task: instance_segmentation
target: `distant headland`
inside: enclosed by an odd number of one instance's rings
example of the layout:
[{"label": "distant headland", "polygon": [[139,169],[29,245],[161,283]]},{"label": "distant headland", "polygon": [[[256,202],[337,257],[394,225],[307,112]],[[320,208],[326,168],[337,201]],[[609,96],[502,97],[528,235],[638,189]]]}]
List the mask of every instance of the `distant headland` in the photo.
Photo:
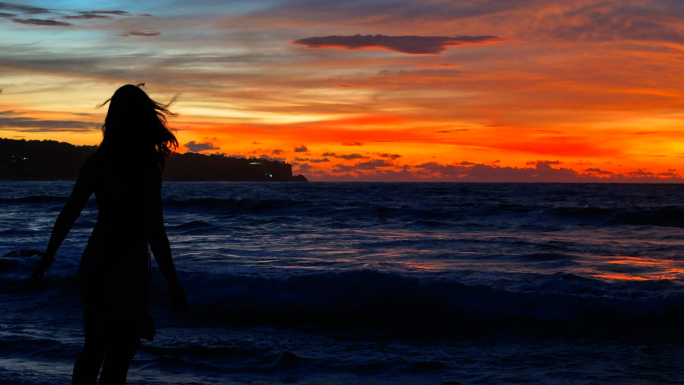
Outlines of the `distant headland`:
[{"label": "distant headland", "polygon": [[[67,143],[48,140],[17,140],[0,138],[0,180],[27,181],[76,180],[82,162],[97,150],[97,146],[78,146]],[[222,155],[206,155],[195,153],[173,153],[167,161],[163,180],[172,181],[235,181],[254,182],[258,181],[299,182],[308,181],[303,175],[292,175],[292,166],[287,163],[273,160],[236,158]]]}]

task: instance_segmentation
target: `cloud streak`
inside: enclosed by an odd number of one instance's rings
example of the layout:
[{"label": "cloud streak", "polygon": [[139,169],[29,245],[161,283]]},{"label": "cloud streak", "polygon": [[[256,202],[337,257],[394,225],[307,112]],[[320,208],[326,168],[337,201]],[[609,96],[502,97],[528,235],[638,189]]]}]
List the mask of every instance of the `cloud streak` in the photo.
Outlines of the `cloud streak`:
[{"label": "cloud streak", "polygon": [[405,54],[420,55],[438,55],[450,48],[463,45],[472,45],[493,44],[506,40],[495,36],[467,36],[467,35],[452,37],[442,36],[416,36],[412,35],[402,36],[370,35],[362,35],[358,34],[351,36],[341,36],[333,35],[325,37],[313,37],[301,39],[293,41],[293,44],[306,46],[309,48],[335,48],[351,50],[366,49],[375,49],[386,50]]},{"label": "cloud streak", "polygon": [[335,153],[331,152],[326,152],[321,155],[323,156],[328,156],[347,160],[364,159],[368,159],[369,157],[356,153],[339,155]]},{"label": "cloud streak", "polygon": [[80,20],[99,19],[110,19],[111,17],[107,15],[98,14],[94,13],[82,12],[81,14],[77,15],[73,15],[65,16],[64,19],[73,20]]},{"label": "cloud streak", "polygon": [[[43,27],[72,27],[73,23],[57,20],[56,19],[79,21],[77,20],[101,20],[112,19],[113,16],[132,16],[133,14],[129,12],[120,10],[97,10],[91,11],[77,10],[69,11],[61,9],[52,9],[4,2],[0,2],[0,19],[11,19],[11,21],[18,24]],[[151,31],[146,32],[142,31],[132,30],[125,32],[123,36],[158,36],[159,32]],[[35,18],[34,15],[47,15],[51,18]],[[139,14],[136,16],[152,16],[148,14]],[[4,11],[16,12],[14,13],[2,12]]]},{"label": "cloud streak", "polygon": [[117,36],[126,37],[134,36],[141,37],[154,37],[161,36],[161,33],[156,31],[146,31],[128,30],[130,31],[123,32],[117,35]]},{"label": "cloud streak", "polygon": [[4,2],[0,2],[0,10],[5,10],[23,13],[28,14],[43,14],[52,12],[48,9],[39,7],[24,5],[9,3]]},{"label": "cloud streak", "polygon": [[91,131],[100,129],[101,124],[93,122],[66,120],[43,120],[13,115],[19,115],[13,111],[0,111],[0,128],[8,128],[23,132],[49,132],[66,131],[70,132],[79,131]]},{"label": "cloud streak", "polygon": [[130,15],[130,12],[128,12],[120,10],[97,10],[93,11],[90,11],[91,14],[98,14],[109,15],[126,16]]},{"label": "cloud streak", "polygon": [[71,23],[56,21],[58,20],[46,19],[35,19],[12,19],[12,21],[19,24],[39,26],[56,27],[68,27],[73,25]]}]

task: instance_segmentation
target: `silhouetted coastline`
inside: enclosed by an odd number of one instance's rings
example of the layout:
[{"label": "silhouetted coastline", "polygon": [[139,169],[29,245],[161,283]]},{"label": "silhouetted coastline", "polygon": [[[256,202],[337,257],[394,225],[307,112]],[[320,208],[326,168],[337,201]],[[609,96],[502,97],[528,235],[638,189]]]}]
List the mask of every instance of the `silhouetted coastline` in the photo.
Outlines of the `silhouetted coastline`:
[{"label": "silhouetted coastline", "polygon": [[[0,138],[0,180],[29,181],[75,180],[83,161],[97,150],[97,146],[78,146],[67,143],[48,140],[17,140]],[[195,153],[175,153],[168,159],[164,174],[164,180],[171,181],[237,181],[254,182],[258,181],[299,182],[308,181],[303,175],[292,175],[292,166],[284,162],[253,158],[249,159],[229,157],[222,155],[207,155]]]}]

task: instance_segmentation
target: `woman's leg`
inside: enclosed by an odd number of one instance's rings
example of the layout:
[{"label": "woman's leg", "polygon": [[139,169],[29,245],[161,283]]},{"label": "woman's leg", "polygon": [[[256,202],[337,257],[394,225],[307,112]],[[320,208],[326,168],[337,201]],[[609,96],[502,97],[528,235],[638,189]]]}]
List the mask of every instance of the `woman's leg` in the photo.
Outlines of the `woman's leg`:
[{"label": "woman's leg", "polygon": [[101,385],[122,385],[126,383],[127,374],[131,363],[138,347],[140,342],[140,339],[132,340],[126,340],[119,341],[112,346],[108,347],[99,383]]},{"label": "woman's leg", "polygon": [[99,385],[125,385],[128,371],[137,349],[140,344],[140,333],[139,318],[136,312],[135,316],[131,316],[109,323],[109,331],[107,338],[104,363],[100,377]]},{"label": "woman's leg", "polygon": [[74,367],[72,380],[72,384],[77,385],[93,385],[96,383],[98,374],[105,354],[105,347],[106,339],[104,323],[104,318],[100,311],[88,307],[84,307],[84,320],[85,342],[84,347],[77,360]]}]

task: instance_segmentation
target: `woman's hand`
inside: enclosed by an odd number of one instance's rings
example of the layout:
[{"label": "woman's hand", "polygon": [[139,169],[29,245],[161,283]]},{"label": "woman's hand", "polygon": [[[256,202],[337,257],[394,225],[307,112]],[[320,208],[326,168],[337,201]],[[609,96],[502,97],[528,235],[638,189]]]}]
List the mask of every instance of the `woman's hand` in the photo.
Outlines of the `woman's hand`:
[{"label": "woman's hand", "polygon": [[171,301],[171,308],[174,313],[180,313],[186,310],[187,304],[187,300],[186,295],[183,289],[178,281],[170,283],[168,288]]},{"label": "woman's hand", "polygon": [[31,279],[34,287],[38,287],[41,280],[46,272],[54,261],[55,260],[54,256],[50,256],[46,254],[40,252],[36,253],[42,257],[38,263],[35,268]]}]

